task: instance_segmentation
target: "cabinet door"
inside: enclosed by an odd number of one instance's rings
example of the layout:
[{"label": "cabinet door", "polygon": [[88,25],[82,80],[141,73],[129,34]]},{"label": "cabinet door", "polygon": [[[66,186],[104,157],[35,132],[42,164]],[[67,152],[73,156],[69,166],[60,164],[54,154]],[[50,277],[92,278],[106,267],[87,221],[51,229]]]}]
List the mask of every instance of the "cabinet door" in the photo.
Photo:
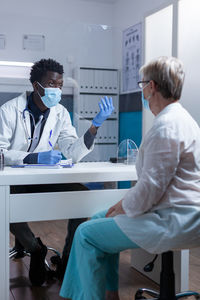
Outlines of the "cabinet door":
[{"label": "cabinet door", "polygon": [[93,92],[94,88],[94,70],[88,69],[80,69],[80,92]]}]

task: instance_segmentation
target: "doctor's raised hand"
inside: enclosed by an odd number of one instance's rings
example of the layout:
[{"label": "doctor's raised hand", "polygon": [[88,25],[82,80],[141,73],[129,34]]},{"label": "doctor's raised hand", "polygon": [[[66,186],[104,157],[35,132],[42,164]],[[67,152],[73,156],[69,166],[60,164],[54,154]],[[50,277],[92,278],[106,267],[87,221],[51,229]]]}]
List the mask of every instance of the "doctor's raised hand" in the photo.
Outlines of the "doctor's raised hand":
[{"label": "doctor's raised hand", "polygon": [[109,98],[106,96],[100,99],[102,100],[99,103],[100,112],[96,115],[92,122],[92,124],[96,127],[100,127],[105,120],[110,116],[114,109],[112,99],[110,96]]}]

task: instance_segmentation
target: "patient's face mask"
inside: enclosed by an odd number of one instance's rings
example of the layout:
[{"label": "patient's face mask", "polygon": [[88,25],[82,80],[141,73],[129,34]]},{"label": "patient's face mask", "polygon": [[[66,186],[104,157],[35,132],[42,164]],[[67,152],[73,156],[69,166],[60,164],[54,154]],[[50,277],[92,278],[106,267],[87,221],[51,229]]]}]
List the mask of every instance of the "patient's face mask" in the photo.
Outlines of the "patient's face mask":
[{"label": "patient's face mask", "polygon": [[[142,100],[143,107],[148,110],[150,110],[149,104],[149,100],[151,97],[151,95],[148,96],[148,99],[144,98],[144,94],[142,89],[141,97],[142,96],[141,100]],[[143,89],[149,85],[149,81],[143,88]]]},{"label": "patient's face mask", "polygon": [[38,81],[38,83],[44,90],[44,96],[41,96],[38,91],[38,93],[43,103],[46,107],[50,108],[57,105],[60,101],[61,100],[61,96],[62,92],[60,88],[44,88]]},{"label": "patient's face mask", "polygon": [[146,99],[144,97],[143,90],[142,92],[142,103],[144,108],[148,110],[150,110],[149,103],[150,102]]}]

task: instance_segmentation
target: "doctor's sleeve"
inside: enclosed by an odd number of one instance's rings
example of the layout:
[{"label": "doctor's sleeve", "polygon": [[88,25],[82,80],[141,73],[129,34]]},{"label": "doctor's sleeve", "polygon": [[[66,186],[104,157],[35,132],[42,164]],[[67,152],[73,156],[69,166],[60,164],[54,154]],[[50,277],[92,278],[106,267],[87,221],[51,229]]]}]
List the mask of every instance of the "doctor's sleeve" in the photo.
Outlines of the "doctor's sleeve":
[{"label": "doctor's sleeve", "polygon": [[87,149],[90,149],[94,142],[95,138],[96,135],[94,135],[90,132],[89,128],[84,135],[84,144],[86,145]]},{"label": "doctor's sleeve", "polygon": [[5,110],[1,108],[0,109],[0,148],[2,148],[6,150],[10,147],[11,140],[13,135],[13,130],[12,126],[13,122],[11,122],[10,117],[10,113]]},{"label": "doctor's sleeve", "polygon": [[166,190],[170,182],[173,178],[176,172],[177,167],[179,162],[180,153],[181,149],[179,140],[177,138],[176,134],[170,131],[170,129],[163,129],[155,134],[155,136],[148,140],[148,142],[144,143],[143,154],[143,164],[141,173],[136,185],[127,192],[122,200],[122,206],[126,213],[130,217],[135,217],[140,215],[150,210],[154,205],[158,204]]}]

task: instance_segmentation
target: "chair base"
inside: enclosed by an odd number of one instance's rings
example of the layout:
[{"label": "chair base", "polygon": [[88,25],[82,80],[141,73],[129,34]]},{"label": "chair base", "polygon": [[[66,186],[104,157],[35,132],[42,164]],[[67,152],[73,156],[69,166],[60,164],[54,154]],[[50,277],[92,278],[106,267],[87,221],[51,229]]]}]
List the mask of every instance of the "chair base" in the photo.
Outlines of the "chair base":
[{"label": "chair base", "polygon": [[[29,256],[30,258],[30,253],[24,250],[19,250],[14,247],[15,248],[11,248],[9,252],[9,259],[20,258],[24,258],[22,257]],[[55,249],[51,247],[47,247],[48,252],[49,251],[51,251],[55,254],[58,259],[60,259],[60,253]],[[45,258],[45,264],[48,271],[52,271],[52,269],[51,269],[49,264],[47,260]]]},{"label": "chair base", "polygon": [[[138,289],[135,295],[135,300],[143,299],[152,300],[174,300],[178,299],[185,298],[192,296],[197,300],[200,300],[200,294],[196,292],[192,291],[188,291],[176,294],[174,299],[174,296],[173,299],[160,298],[160,294],[157,292],[150,289],[142,288],[140,289]],[[142,294],[147,294],[149,296],[154,298],[147,298]]]},{"label": "chair base", "polygon": [[160,291],[156,292],[152,290],[144,288],[139,289],[136,293],[135,296],[135,300],[144,299],[148,299],[142,294],[146,293],[149,296],[154,297],[150,299],[152,300],[174,300],[178,299],[185,298],[192,296],[197,300],[200,299],[200,294],[196,292],[192,291],[187,291],[182,293],[176,294],[175,291],[175,277],[173,269],[173,251],[168,251],[163,253],[162,254],[162,261],[160,277]]}]

